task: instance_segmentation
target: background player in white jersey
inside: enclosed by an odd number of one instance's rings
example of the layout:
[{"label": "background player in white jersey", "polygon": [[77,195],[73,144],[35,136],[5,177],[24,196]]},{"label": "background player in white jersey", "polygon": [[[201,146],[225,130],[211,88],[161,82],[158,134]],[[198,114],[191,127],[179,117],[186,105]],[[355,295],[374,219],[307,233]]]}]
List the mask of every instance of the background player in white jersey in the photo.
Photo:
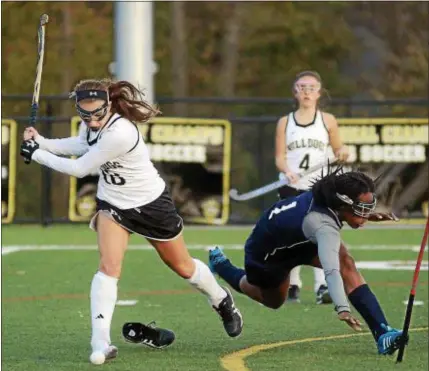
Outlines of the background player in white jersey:
[{"label": "background player in white jersey", "polygon": [[[156,109],[144,101],[142,93],[130,83],[124,81],[114,82],[107,80],[86,80],[78,83],[71,95],[75,97],[77,112],[87,126],[87,130],[81,132],[79,136],[61,139],[45,139],[33,127],[25,129],[21,152],[22,156],[58,171],[76,177],[83,177],[98,169],[100,174],[97,193],[97,212],[89,225],[97,232],[100,261],[97,273],[93,277],[90,294],[92,323],[91,362],[99,364],[104,362],[106,358],[115,358],[118,349],[110,344],[110,328],[117,297],[117,286],[121,271],[124,254],[128,244],[130,234],[134,232],[144,236],[154,247],[165,264],[194,287],[208,296],[210,304],[219,313],[228,336],[237,337],[242,331],[242,319],[229,291],[219,286],[206,264],[190,256],[182,236],[183,223],[170,197],[165,183],[150,160],[148,150],[138,129],[134,122],[145,122],[158,113]],[[174,334],[167,330],[131,323],[123,327],[124,336],[129,340],[161,348],[170,344],[174,339]],[[82,156],[75,160],[59,156]]]},{"label": "background player in white jersey", "polygon": [[[280,179],[287,178],[290,182],[290,186],[285,186],[278,190],[281,199],[297,195],[309,189],[313,181],[321,172],[298,178],[297,174],[325,161],[332,150],[337,159],[342,162],[346,161],[349,155],[348,148],[342,144],[336,119],[332,114],[319,110],[319,101],[321,97],[322,83],[320,75],[314,71],[303,71],[296,76],[293,86],[293,92],[296,102],[297,110],[281,118],[277,124],[275,143],[275,164],[280,173]],[[332,303],[327,287],[323,270],[318,268],[314,268],[314,290],[316,294],[316,304]],[[290,285],[288,295],[288,302],[300,302],[299,295],[302,284],[300,276],[301,266],[297,266],[290,272]]]}]

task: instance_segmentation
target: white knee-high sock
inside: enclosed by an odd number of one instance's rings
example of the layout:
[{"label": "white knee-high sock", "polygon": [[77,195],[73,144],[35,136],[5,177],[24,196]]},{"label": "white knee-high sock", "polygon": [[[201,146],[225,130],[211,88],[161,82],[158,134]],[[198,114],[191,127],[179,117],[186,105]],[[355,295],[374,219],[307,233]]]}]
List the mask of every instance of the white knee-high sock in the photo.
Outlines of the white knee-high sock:
[{"label": "white knee-high sock", "polygon": [[317,291],[321,285],[323,285],[327,286],[323,269],[314,267],[314,280],[315,278],[314,285],[314,290],[317,294]]},{"label": "white knee-high sock", "polygon": [[227,295],[226,291],[219,285],[214,276],[206,264],[201,261],[197,259],[193,259],[195,263],[195,270],[193,274],[187,281],[194,287],[201,292],[208,296],[209,300],[212,305],[217,307],[220,303]]},{"label": "white knee-high sock", "polygon": [[290,285],[295,285],[299,287],[300,289],[302,286],[302,282],[300,278],[300,274],[301,266],[297,266],[293,268],[290,273]]},{"label": "white knee-high sock", "polygon": [[107,275],[101,272],[97,272],[94,276],[92,281],[90,294],[92,330],[91,345],[94,351],[95,350],[103,349],[110,345],[110,330],[112,318],[116,303],[117,297],[117,287],[118,279]]}]

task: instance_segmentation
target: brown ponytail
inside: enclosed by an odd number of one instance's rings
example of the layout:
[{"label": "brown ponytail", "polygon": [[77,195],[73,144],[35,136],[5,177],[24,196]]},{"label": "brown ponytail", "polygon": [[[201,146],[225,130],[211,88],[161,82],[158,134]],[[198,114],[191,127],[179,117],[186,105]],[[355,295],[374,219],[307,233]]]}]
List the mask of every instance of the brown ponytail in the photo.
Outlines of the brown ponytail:
[{"label": "brown ponytail", "polygon": [[73,91],[78,91],[94,89],[103,90],[107,91],[112,105],[112,112],[117,113],[133,122],[146,122],[161,112],[154,106],[144,100],[144,93],[132,84],[126,81],[119,81],[115,82],[109,79],[104,79],[102,80],[84,80],[79,82]]},{"label": "brown ponytail", "polygon": [[112,103],[112,111],[117,113],[131,121],[138,122],[146,122],[161,112],[159,110],[144,100],[144,93],[132,84],[126,81],[119,81],[117,82],[113,82],[109,87],[109,96]]}]

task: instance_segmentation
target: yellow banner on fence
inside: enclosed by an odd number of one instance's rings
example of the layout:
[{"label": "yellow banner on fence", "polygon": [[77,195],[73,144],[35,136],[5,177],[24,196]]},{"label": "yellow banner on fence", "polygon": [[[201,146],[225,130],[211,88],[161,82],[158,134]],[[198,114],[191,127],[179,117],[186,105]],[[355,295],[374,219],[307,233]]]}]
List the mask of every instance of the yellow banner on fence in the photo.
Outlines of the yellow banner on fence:
[{"label": "yellow banner on fence", "polygon": [[429,122],[427,118],[405,118],[401,119],[395,118],[340,118],[338,121],[342,139],[349,146],[351,155],[350,162],[367,163],[421,163],[426,161],[427,157],[428,135]]},{"label": "yellow banner on fence", "polygon": [[17,124],[15,120],[9,119],[2,119],[1,124],[1,148],[2,152],[1,169],[1,179],[2,193],[1,207],[2,223],[12,223],[15,213],[16,178],[16,158],[17,136]]}]

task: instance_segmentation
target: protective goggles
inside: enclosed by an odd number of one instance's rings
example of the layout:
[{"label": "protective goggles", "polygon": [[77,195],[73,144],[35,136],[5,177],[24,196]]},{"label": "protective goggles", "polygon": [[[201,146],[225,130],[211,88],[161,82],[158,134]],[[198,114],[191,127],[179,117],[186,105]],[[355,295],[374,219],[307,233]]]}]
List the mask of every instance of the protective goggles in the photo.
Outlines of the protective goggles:
[{"label": "protective goggles", "polygon": [[369,218],[369,217],[375,210],[377,202],[375,194],[373,194],[373,201],[369,203],[364,202],[360,201],[355,201],[351,200],[348,196],[337,193],[336,192],[336,196],[342,201],[346,204],[350,206],[352,210],[354,215],[365,218]]},{"label": "protective goggles", "polygon": [[299,93],[312,93],[319,92],[321,88],[321,85],[319,84],[311,84],[299,83],[295,83],[294,87],[296,92]]},{"label": "protective goggles", "polygon": [[[107,115],[108,111],[109,97],[107,92],[102,90],[84,90],[71,93],[71,97],[75,97],[76,101],[75,106],[78,114],[84,122],[96,121],[100,121]],[[91,111],[84,110],[79,104],[80,100],[81,101],[85,99],[97,99],[104,100],[103,105],[96,109]]]}]

